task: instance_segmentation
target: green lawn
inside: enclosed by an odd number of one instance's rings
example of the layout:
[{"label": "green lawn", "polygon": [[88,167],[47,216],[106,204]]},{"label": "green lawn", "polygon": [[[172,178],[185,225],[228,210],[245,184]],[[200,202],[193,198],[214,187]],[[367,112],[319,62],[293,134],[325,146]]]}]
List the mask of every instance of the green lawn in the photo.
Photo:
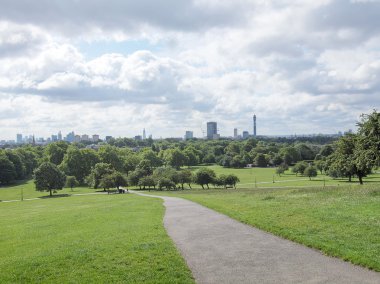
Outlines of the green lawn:
[{"label": "green lawn", "polygon": [[222,189],[173,191],[167,192],[153,192],[157,194],[182,197],[196,202],[220,212],[240,221],[283,237],[320,250],[329,255],[336,256],[354,263],[368,267],[380,272],[380,184],[369,184],[362,186],[357,185],[349,186],[342,186],[330,188],[290,188],[277,189],[273,188],[228,190]]},{"label": "green lawn", "polygon": [[[20,200],[22,195],[24,199],[36,198],[41,197],[48,197],[50,192],[43,192],[35,190],[35,186],[33,180],[26,180],[24,181],[20,181],[14,184],[8,186],[4,186],[0,187],[0,200]],[[82,193],[94,193],[96,190],[86,187],[74,187],[72,192],[70,188],[65,188],[62,190],[57,191],[54,195],[68,195]]]},{"label": "green lawn", "polygon": [[[318,187],[323,185],[330,186],[353,184],[358,184],[358,178],[353,178],[350,184],[347,179],[333,179],[327,175],[322,175],[318,171],[318,176],[310,180],[309,178],[301,175],[297,176],[289,170],[286,173],[279,176],[275,173],[275,168],[248,168],[240,169],[226,168],[216,165],[211,166],[207,166],[215,171],[217,175],[224,174],[234,174],[239,177],[240,183],[236,186],[239,188],[252,188],[275,187],[297,187],[314,186]],[[364,178],[364,183],[380,183],[380,173],[376,173]],[[191,168],[194,172],[202,166],[197,167],[193,167]],[[199,188],[201,187],[195,185],[191,187]]]},{"label": "green lawn", "polygon": [[163,221],[164,208],[161,200],[128,194],[120,195],[107,195],[76,196],[7,203],[0,203],[0,283],[148,283],[194,283],[191,273],[163,227]]}]

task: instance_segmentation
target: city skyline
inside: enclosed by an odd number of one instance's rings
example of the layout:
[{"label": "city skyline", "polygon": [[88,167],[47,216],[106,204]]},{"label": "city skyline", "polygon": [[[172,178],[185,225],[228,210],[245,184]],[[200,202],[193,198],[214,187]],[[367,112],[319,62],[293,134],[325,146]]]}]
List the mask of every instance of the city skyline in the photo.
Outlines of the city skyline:
[{"label": "city skyline", "polygon": [[93,1],[31,1],[22,0],[3,2],[0,15],[0,139],[15,139],[17,133],[36,133],[45,137],[57,128],[66,133],[74,129],[80,133],[107,133],[116,137],[132,137],[146,127],[154,137],[183,136],[185,129],[193,131],[196,138],[202,135],[201,129],[206,121],[217,121],[221,136],[230,136],[232,128],[253,131],[248,117],[255,113],[260,117],[260,135],[282,135],[322,133],[334,133],[354,128],[362,113],[367,113],[380,107],[380,52],[378,48],[380,41],[379,18],[375,12],[380,10],[380,1],[342,1],[336,0],[314,1],[256,1],[240,0],[228,2],[210,1],[162,1],[158,3],[109,0],[98,4],[102,15],[93,13]]}]

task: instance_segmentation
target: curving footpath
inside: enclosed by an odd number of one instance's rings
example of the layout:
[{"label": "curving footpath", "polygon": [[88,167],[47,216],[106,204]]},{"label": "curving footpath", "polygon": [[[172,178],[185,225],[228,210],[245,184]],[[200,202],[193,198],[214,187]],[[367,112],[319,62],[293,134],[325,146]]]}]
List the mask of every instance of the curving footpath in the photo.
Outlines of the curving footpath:
[{"label": "curving footpath", "polygon": [[157,196],[133,192],[143,196],[163,198],[166,209],[164,224],[169,235],[179,249],[191,270],[197,283],[345,283],[373,283],[380,284],[380,274],[335,258],[326,256],[317,251],[281,238],[244,224],[193,202],[180,198]]}]

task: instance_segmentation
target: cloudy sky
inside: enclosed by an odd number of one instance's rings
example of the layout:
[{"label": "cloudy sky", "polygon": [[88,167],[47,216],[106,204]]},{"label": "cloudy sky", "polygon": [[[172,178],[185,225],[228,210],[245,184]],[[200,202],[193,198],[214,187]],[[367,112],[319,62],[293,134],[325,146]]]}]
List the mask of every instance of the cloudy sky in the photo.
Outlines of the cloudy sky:
[{"label": "cloudy sky", "polygon": [[185,130],[193,130],[195,136],[201,136],[207,121],[217,121],[221,135],[232,135],[234,127],[252,132],[252,114],[257,114],[258,134],[333,133],[355,127],[360,115],[380,107],[380,2],[376,0],[318,0],[280,0],[276,1],[256,0],[160,0],[80,0],[0,0],[0,139],[14,139],[17,133],[47,136],[60,130],[64,133],[70,132],[131,137],[141,133],[143,128],[154,137],[183,136]]}]

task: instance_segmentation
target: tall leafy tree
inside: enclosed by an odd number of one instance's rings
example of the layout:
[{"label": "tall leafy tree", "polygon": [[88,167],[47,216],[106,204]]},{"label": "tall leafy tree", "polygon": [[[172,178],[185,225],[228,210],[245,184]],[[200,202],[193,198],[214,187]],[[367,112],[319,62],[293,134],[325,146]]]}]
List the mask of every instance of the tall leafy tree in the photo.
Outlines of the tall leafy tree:
[{"label": "tall leafy tree", "polygon": [[0,184],[7,184],[11,182],[15,179],[16,179],[17,175],[14,165],[8,158],[6,155],[0,153]]},{"label": "tall leafy tree", "polygon": [[48,162],[43,162],[34,172],[34,180],[37,191],[49,191],[51,197],[53,190],[61,190],[64,186],[66,177],[64,173],[60,170],[58,168],[55,164]]},{"label": "tall leafy tree", "polygon": [[200,185],[204,190],[204,185],[206,185],[208,189],[209,188],[209,184],[212,183],[216,176],[215,172],[211,169],[207,168],[200,168],[195,174],[194,178],[194,182]]}]

